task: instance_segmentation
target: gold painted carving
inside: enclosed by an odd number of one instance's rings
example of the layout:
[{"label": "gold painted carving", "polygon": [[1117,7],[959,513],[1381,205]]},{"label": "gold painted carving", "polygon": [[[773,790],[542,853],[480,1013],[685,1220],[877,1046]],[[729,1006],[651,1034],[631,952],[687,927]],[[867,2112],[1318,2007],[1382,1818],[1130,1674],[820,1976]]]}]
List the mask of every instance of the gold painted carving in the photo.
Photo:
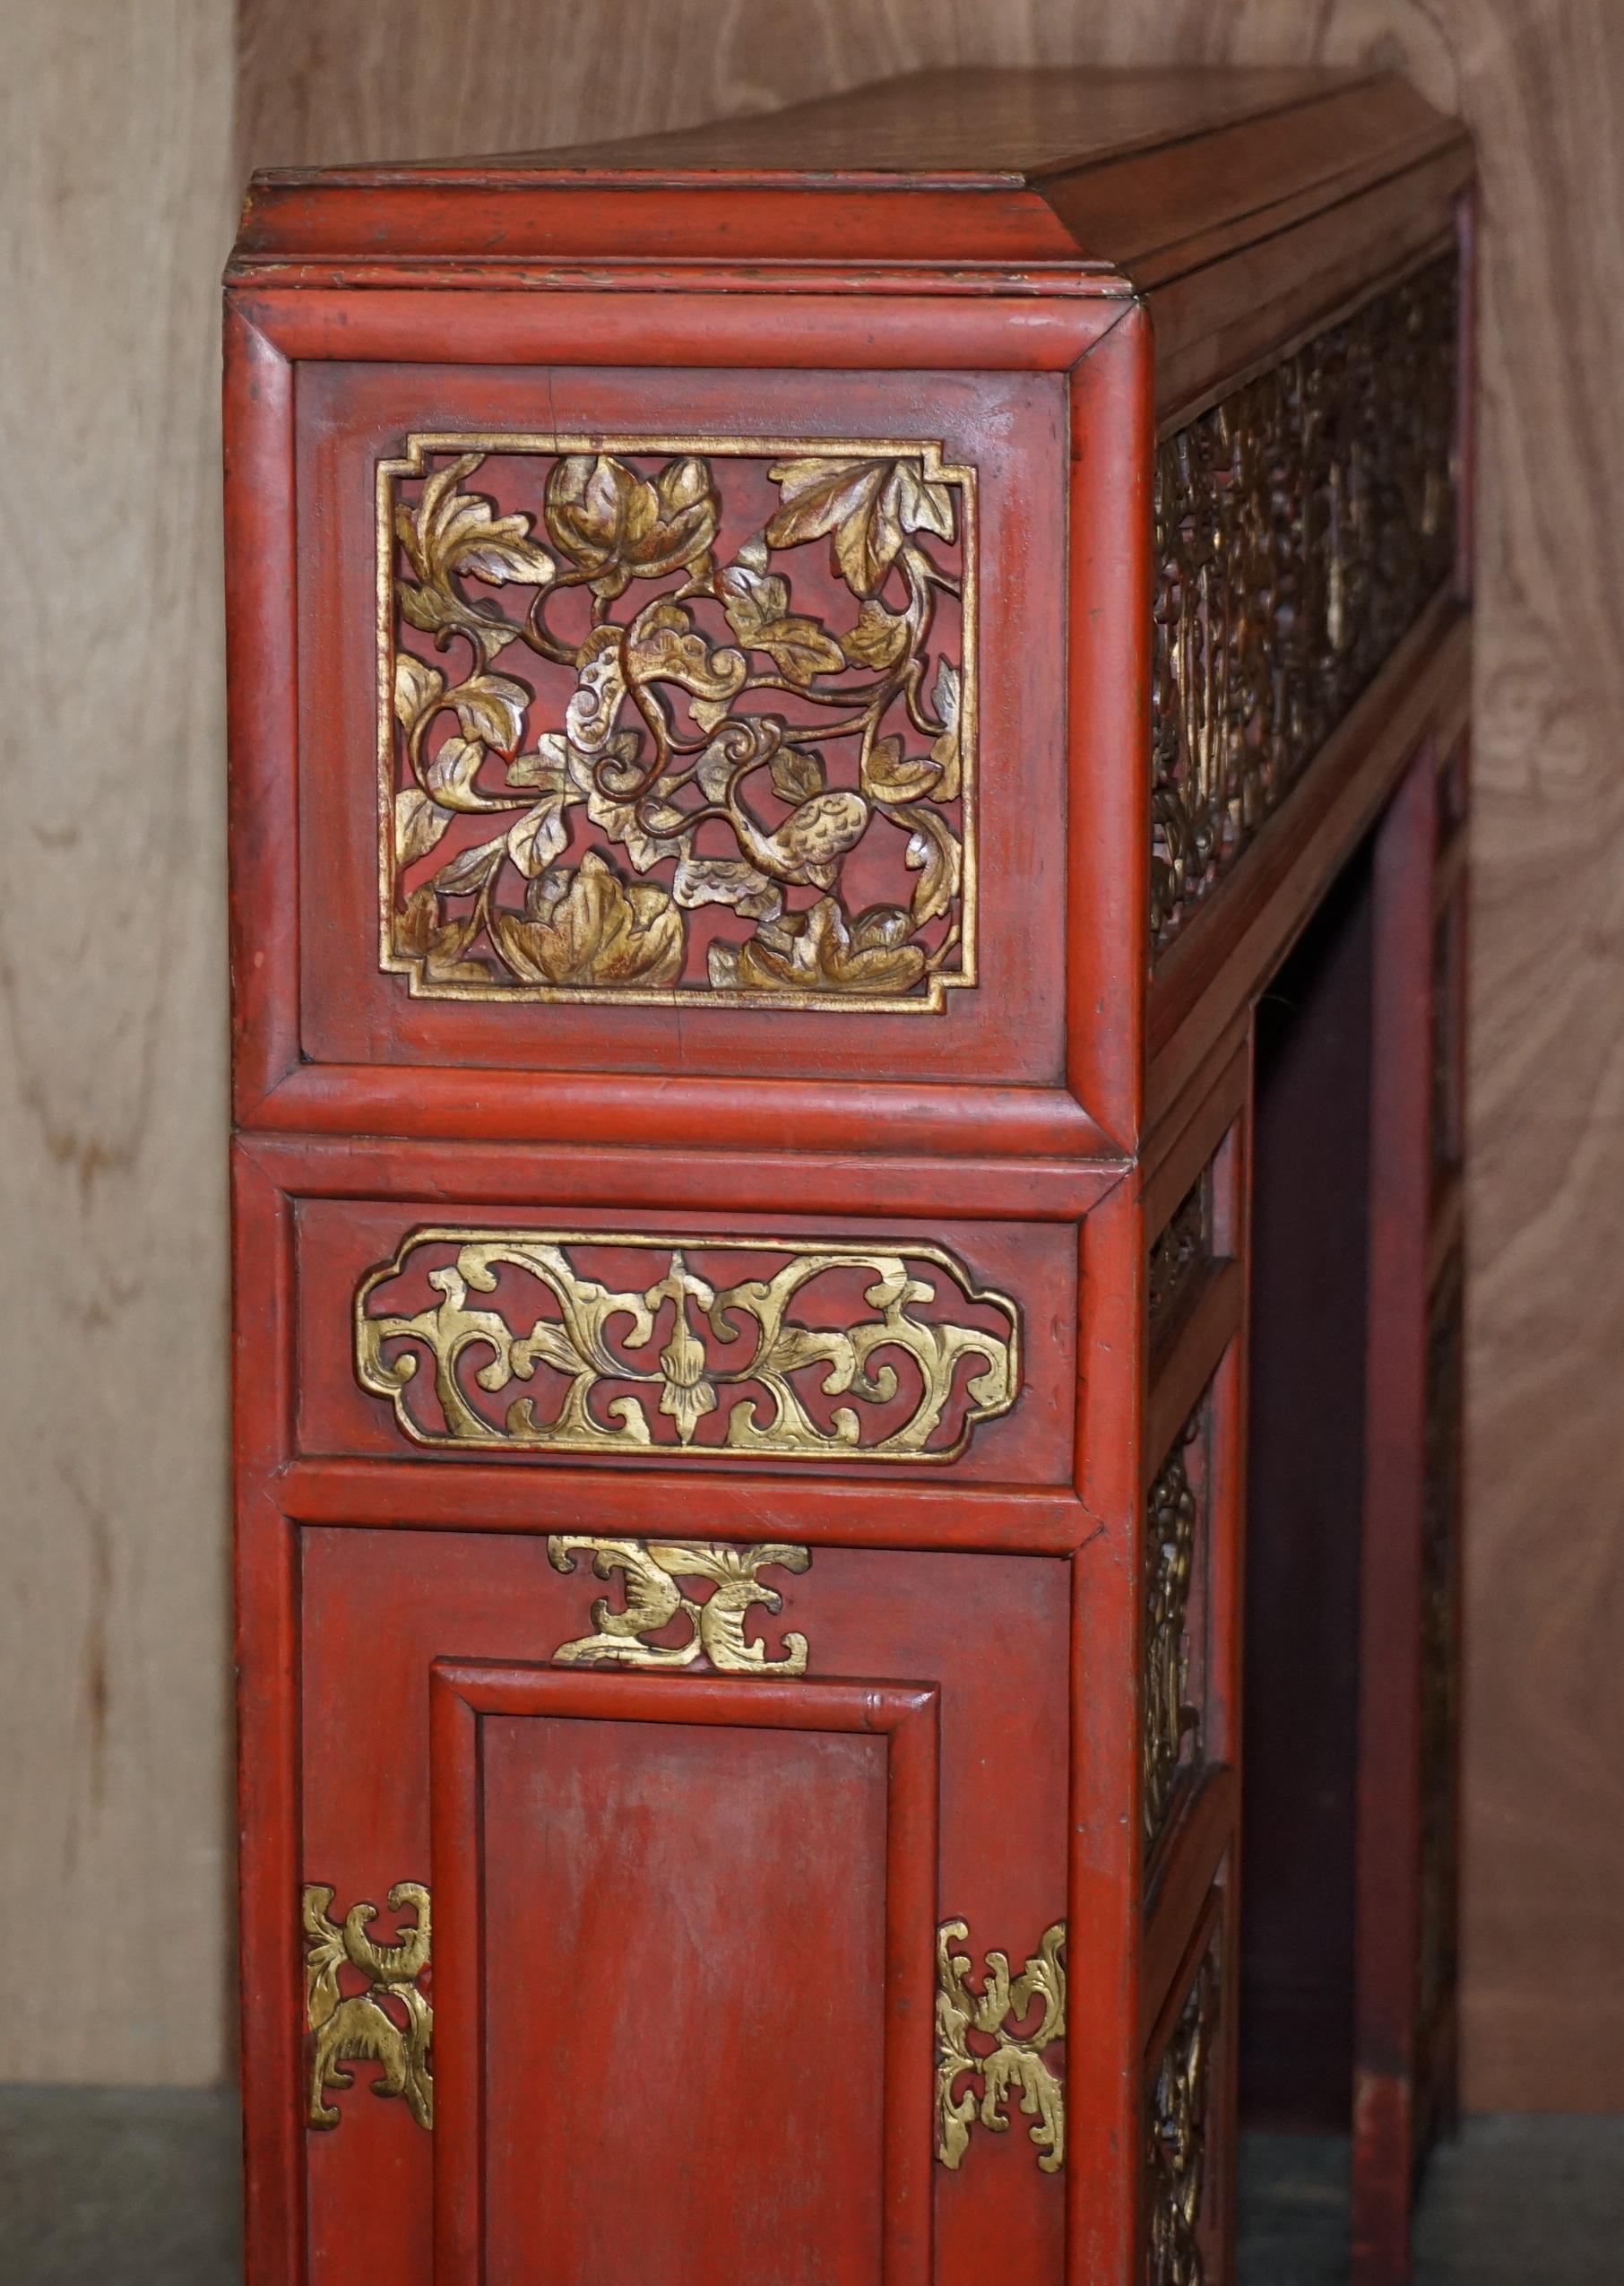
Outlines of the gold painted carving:
[{"label": "gold painted carving", "polygon": [[1200,1712],[1188,1702],[1188,1621],[1200,1507],[1186,1463],[1186,1450],[1201,1430],[1202,1416],[1199,1410],[1181,1433],[1152,1485],[1146,1501],[1145,1570],[1145,1624],[1142,1753],[1143,1835],[1147,1849],[1158,1840],[1173,1799],[1188,1740],[1199,1750]]},{"label": "gold painted carving", "polygon": [[[948,1461],[963,1449],[976,1425],[1012,1407],[1020,1381],[1017,1311],[1006,1296],[979,1291],[952,1255],[923,1243],[890,1252],[836,1243],[811,1251],[755,1238],[687,1242],[609,1234],[432,1229],[412,1233],[392,1260],[367,1274],[357,1293],[354,1325],[358,1376],[365,1390],[391,1401],[402,1429],[418,1443],[463,1448],[506,1445],[547,1451],[842,1460]],[[653,1251],[660,1274],[644,1287],[613,1291],[577,1269],[569,1248]],[[427,1270],[436,1304],[412,1314],[391,1314],[377,1304],[378,1289],[400,1276],[417,1249],[454,1246],[454,1259]],[[549,1310],[521,1329],[470,1298],[512,1284],[514,1274],[535,1280]],[[782,1258],[775,1274],[721,1286],[702,1274],[706,1257],[722,1248]],[[998,1322],[998,1330],[925,1315],[942,1280]],[[557,1397],[517,1396],[497,1418],[476,1402],[538,1374]],[[873,1315],[842,1325],[820,1322],[838,1308],[856,1313],[851,1272],[861,1273],[860,1303]],[[420,1357],[432,1359],[433,1405],[416,1388]],[[816,1410],[817,1397],[857,1400]]]},{"label": "gold painted carving", "polygon": [[[431,1914],[429,1892],[421,1884],[405,1881],[389,1890],[387,1902],[392,1911],[415,1910],[416,1924],[403,1924],[394,1946],[377,1946],[367,1934],[378,1909],[368,1901],[354,1904],[339,1925],[328,1916],[334,1892],[328,1886],[307,1885],[302,1893],[302,1919],[307,1945],[307,2018],[313,2041],[307,2116],[311,2126],[337,2126],[341,2112],[325,2100],[324,2090],[349,2088],[355,2075],[343,2066],[358,2061],[377,2063],[382,2068],[373,2091],[381,2097],[404,2097],[412,2117],[424,2128],[433,2127],[432,2008],[418,1983],[430,1959]],[[347,1995],[341,1981],[346,1967],[359,1973],[367,1989]]]},{"label": "gold painted carving", "polygon": [[1457,266],[1454,255],[1426,266],[1200,416],[1159,448],[1153,487],[1157,576],[1153,694],[1152,940],[1160,948],[1219,879],[1448,577],[1454,559]]},{"label": "gold painted carving", "polygon": [[1206,2272],[1199,2239],[1205,2178],[1208,2063],[1216,2035],[1221,1988],[1216,1938],[1202,1963],[1169,2039],[1150,2095],[1146,2156],[1149,2225],[1148,2286],[1205,2286]]},{"label": "gold painted carving", "polygon": [[[617,1571],[625,1577],[626,1606],[618,1613],[601,1597],[590,1608],[593,1633],[565,1643],[552,1655],[558,1662],[686,1668],[703,1659],[720,1673],[799,1676],[808,1670],[808,1645],[804,1634],[785,1632],[782,1657],[773,1658],[763,1644],[747,1641],[743,1630],[749,1610],[758,1603],[774,1615],[782,1608],[782,1597],[757,1577],[769,1565],[802,1574],[811,1563],[809,1549],[779,1543],[744,1547],[718,1544],[624,1540],[558,1534],[548,1538],[548,1558],[558,1572],[573,1572],[577,1552],[590,1554],[596,1576],[607,1581]],[[680,1616],[691,1631],[687,1640],[669,1647],[648,1641]],[[712,1592],[702,1601],[689,1598],[679,1584],[685,1578],[709,1580]]]},{"label": "gold painted carving", "polygon": [[939,1009],[947,988],[975,983],[974,471],[947,464],[935,443],[557,437],[419,434],[378,470],[382,967],[409,975],[412,993],[456,998],[729,1002],[765,1008]]},{"label": "gold painted carving", "polygon": [[[1012,1979],[1006,1954],[989,1952],[980,1993],[972,1986],[972,1959],[953,1948],[969,1936],[967,1923],[951,1919],[937,1933],[937,2057],[938,2160],[955,2171],[962,2163],[975,2122],[994,2132],[1007,2131],[1006,2100],[1017,2096],[1021,2112],[1034,2123],[1028,2131],[1042,2172],[1058,2172],[1066,2157],[1064,2082],[1043,2054],[1066,2031],[1066,1924],[1058,1921],[1043,1933],[1037,1953],[1028,1959],[1021,1974]],[[1036,2008],[1039,2015],[1032,2030],[1019,2030]],[[972,2035],[992,2043],[989,2048],[972,2048]]]}]

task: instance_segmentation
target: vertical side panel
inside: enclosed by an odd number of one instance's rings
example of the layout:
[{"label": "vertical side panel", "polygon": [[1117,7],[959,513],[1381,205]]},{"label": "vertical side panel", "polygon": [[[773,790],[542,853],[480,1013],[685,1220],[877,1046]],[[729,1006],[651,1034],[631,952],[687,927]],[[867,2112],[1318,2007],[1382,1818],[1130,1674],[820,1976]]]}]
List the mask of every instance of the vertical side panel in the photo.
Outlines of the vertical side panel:
[{"label": "vertical side panel", "polygon": [[1071,1859],[1068,1883],[1072,2007],[1069,2091],[1074,2122],[1067,2175],[1067,2278],[1075,2286],[1133,2277],[1138,2246],[1143,1866],[1138,1676],[1142,1647],[1141,1347],[1145,1275],[1141,1220],[1130,1185],[1124,1182],[1088,1217],[1081,1241],[1084,1311],[1079,1419],[1084,1499],[1101,1522],[1072,1562]]},{"label": "vertical side panel", "polygon": [[1436,755],[1430,742],[1412,766],[1380,828],[1375,844],[1369,1288],[1361,1604],[1354,2063],[1353,2277],[1357,2286],[1386,2286],[1409,2276],[1421,1905],[1421,1801],[1424,1486],[1426,1464],[1427,1265],[1431,1190],[1433,882],[1438,785]]},{"label": "vertical side panel", "polygon": [[796,2286],[928,2286],[931,2276],[932,2038],[937,1845],[937,1694],[932,1687],[753,1680],[436,1663],[433,1681],[435,1882],[440,1896],[439,2099],[436,2185],[436,2286],[595,2286],[607,2278],[647,2277],[667,2286],[746,2286],[766,2272]]},{"label": "vertical side panel", "polygon": [[1072,971],[1067,1077],[1073,1094],[1124,1147],[1138,1138],[1143,1114],[1150,844],[1151,475],[1154,448],[1151,325],[1145,310],[1132,305],[1072,372],[1068,740],[1069,749],[1067,930]]},{"label": "vertical side panel", "polygon": [[[1067,2277],[1076,2283],[1130,2277],[1137,2258],[1142,1863],[1138,1772],[1145,1265],[1136,1204],[1125,1182],[1090,1215],[1082,1237],[1078,1415],[1079,1492],[1100,1524],[1072,1562],[1071,1857],[1068,1883],[1072,2009],[1068,2084],[1073,2122],[1067,2174]],[[1149,860],[1150,478],[1153,450],[1153,342],[1148,315],[1133,305],[1073,371],[1068,715],[1071,758],[1067,923],[1072,970],[1068,1084],[1124,1148],[1136,1141],[1143,1121]]]},{"label": "vertical side panel", "polygon": [[809,2286],[865,2286],[880,2277],[885,2128],[885,1740],[871,1736],[687,1725],[676,1702],[667,1724],[488,1716],[482,1725],[479,1852],[485,1875],[479,1927],[485,2104],[486,2286],[659,2278],[672,2286],[741,2286],[762,2271]]},{"label": "vertical side panel", "polygon": [[250,1121],[266,1092],[298,1061],[296,784],[290,760],[297,752],[294,600],[297,593],[293,481],[293,372],[291,364],[252,323],[243,299],[228,298],[225,325],[224,426],[230,947],[233,1023],[233,1099],[238,1120]]},{"label": "vertical side panel", "polygon": [[233,1155],[235,1578],[240,1975],[246,2264],[250,2286],[300,2286],[306,2276],[305,2154],[295,2092],[302,2078],[300,2039],[303,2017],[293,1905],[299,1879],[298,1537],[265,1483],[286,1448],[292,1406],[289,1350],[281,1330],[292,1323],[292,1237],[289,1208],[239,1144]]}]

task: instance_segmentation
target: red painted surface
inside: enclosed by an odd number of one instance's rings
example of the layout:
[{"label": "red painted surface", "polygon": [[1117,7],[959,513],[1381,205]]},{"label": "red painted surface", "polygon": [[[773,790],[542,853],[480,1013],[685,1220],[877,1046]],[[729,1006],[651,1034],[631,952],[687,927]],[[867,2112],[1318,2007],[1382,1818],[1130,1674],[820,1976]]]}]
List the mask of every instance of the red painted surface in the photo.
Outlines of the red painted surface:
[{"label": "red painted surface", "polygon": [[[1075,259],[1046,200],[1003,183],[621,193],[585,180],[547,193],[403,179],[282,186],[260,203],[226,316],[236,1106],[236,1408],[247,2237],[250,2286],[467,2286],[539,2276],[599,2286],[926,2285],[1139,2286],[1145,2077],[1191,1946],[1221,1911],[1226,1952],[1205,2236],[1215,2281],[1231,2264],[1249,1001],[1438,713],[1458,706],[1459,649],[1440,620],[1365,702],[1360,749],[1309,773],[1261,847],[1204,917],[1202,975],[1147,984],[1145,948],[1150,463],[1167,342],[1225,371],[1267,349],[1268,301],[1306,316],[1304,264],[1250,245],[1238,208],[1173,299]],[[934,1016],[432,1003],[376,970],[373,463],[414,429],[459,428],[937,440],[980,469],[981,983]],[[428,1225],[647,1232],[730,1241],[927,1240],[1019,1305],[1027,1369],[1018,1404],[951,1460],[915,1465],[445,1454],[413,1445],[353,1378],[350,1312],[358,1279]],[[555,1667],[602,1584],[548,1563],[546,1533],[804,1544],[813,1561],[749,1626],[774,1651],[792,1627],[812,1646],[806,1680]],[[330,1883],[338,1910],[424,1878],[434,1885],[437,2124],[431,2137],[358,2065],[334,2130],[307,2129],[299,1887]],[[979,2126],[956,2173],[935,2161],[932,1933],[950,1918],[1018,1969],[1055,1920],[1068,1922],[1067,2166],[1042,2173],[1019,2114],[1002,2135]],[[1172,1416],[1212,1388],[1211,1503],[1196,1620],[1207,1756],[1147,1875],[1139,1825],[1144,1494]],[[1220,1266],[1153,1361],[1145,1329],[1145,1252],[1195,1170],[1216,1154]],[[1318,204],[1312,228],[1345,272],[1374,273],[1369,209]],[[620,232],[643,260],[583,267]],[[511,214],[534,241],[496,243]]]},{"label": "red painted surface", "polygon": [[[455,1977],[436,2159],[436,2273],[454,2286],[533,2276],[538,2247],[560,2284],[653,2270],[686,2286],[773,2261],[786,2276],[918,2286],[931,2279],[931,2074],[937,1772],[937,1694],[932,1687],[616,1675],[436,1663],[433,1680],[435,1875]],[[545,1979],[549,1958],[571,1964],[566,1979]]]}]

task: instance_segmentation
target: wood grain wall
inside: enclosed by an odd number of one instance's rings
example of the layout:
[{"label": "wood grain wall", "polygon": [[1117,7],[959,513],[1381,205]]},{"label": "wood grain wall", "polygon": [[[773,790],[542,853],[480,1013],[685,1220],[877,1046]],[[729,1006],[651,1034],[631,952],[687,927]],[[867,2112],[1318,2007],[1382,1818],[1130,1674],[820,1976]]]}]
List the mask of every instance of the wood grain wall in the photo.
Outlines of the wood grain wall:
[{"label": "wood grain wall", "polygon": [[0,252],[5,477],[0,487],[0,610],[6,699],[0,712],[0,1207],[4,1289],[0,1344],[0,2078],[194,2083],[219,2077],[226,2050],[229,1855],[225,1425],[223,888],[215,276],[233,221],[230,0],[8,0],[1,93],[5,214]]},{"label": "wood grain wall", "polygon": [[13,0],[8,13],[8,341],[0,356],[14,408],[1,568],[14,697],[4,715],[7,878],[0,908],[0,1182],[10,1278],[0,1415],[10,1481],[0,1605],[0,2077],[200,2080],[226,2066],[226,1674],[219,640],[212,361],[214,283],[239,180],[251,164],[483,151],[685,125],[934,62],[1318,61],[1396,66],[1476,129],[1485,186],[1483,432],[1474,1007],[1466,2036],[1473,2106],[1624,2108],[1624,1985],[1616,1974],[1624,1879],[1623,1641],[1624,1303],[1624,650],[1611,624],[1623,584],[1624,13],[1612,0]]}]

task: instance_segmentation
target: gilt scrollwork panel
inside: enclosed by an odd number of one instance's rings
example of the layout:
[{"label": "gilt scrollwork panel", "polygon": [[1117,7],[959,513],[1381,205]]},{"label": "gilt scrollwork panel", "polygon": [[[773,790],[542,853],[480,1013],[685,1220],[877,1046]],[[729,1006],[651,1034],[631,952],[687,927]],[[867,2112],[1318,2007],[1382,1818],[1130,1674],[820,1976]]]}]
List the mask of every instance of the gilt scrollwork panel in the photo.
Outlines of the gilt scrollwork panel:
[{"label": "gilt scrollwork panel", "polygon": [[576,437],[471,433],[415,435],[377,472],[381,962],[422,996],[491,1000],[647,1001],[929,1013],[976,978],[975,475],[929,442]]},{"label": "gilt scrollwork panel", "polygon": [[1153,483],[1156,579],[1153,626],[1151,933],[1159,948],[1216,884],[1448,577],[1454,560],[1458,278],[1454,254],[1424,266],[1168,437],[1158,451]]},{"label": "gilt scrollwork panel", "polygon": [[[797,1460],[937,1462],[954,1459],[980,1424],[1010,1410],[1021,1385],[1019,1320],[1012,1300],[976,1287],[965,1268],[945,1250],[912,1242],[895,1251],[828,1241],[812,1249],[748,1238],[676,1242],[638,1234],[426,1228],[362,1279],[354,1306],[355,1367],[362,1389],[391,1404],[399,1425],[415,1442],[442,1447],[717,1459],[767,1456]],[[635,1281],[612,1286],[592,1272],[630,1266]]]},{"label": "gilt scrollwork panel", "polygon": [[380,1945],[368,1932],[379,1909],[368,1901],[356,1902],[339,1923],[330,1918],[333,1890],[314,1883],[302,1890],[301,1913],[306,1948],[307,2016],[311,2039],[307,2115],[312,2127],[335,2128],[342,2115],[327,2092],[352,2086],[356,2062],[379,2065],[372,2090],[376,2096],[402,2099],[413,2120],[428,2130],[435,2124],[432,2071],[433,2012],[423,1982],[431,1957],[431,1903],[428,1890],[420,1883],[402,1881],[389,1891],[386,1904],[398,1917],[410,1911],[414,1920],[399,1919],[397,1942]]},{"label": "gilt scrollwork panel", "polygon": [[1009,1960],[1002,1951],[989,1951],[977,1990],[973,1957],[956,1949],[970,1937],[966,1922],[949,1919],[937,1932],[937,2160],[951,2171],[961,2168],[976,2125],[993,2133],[1007,2133],[1012,2101],[1032,2124],[1027,2132],[1041,2171],[1054,2174],[1064,2165],[1066,2117],[1064,2077],[1045,2052],[1067,2034],[1066,1923],[1050,1925],[1019,1973],[1012,1976]]}]

